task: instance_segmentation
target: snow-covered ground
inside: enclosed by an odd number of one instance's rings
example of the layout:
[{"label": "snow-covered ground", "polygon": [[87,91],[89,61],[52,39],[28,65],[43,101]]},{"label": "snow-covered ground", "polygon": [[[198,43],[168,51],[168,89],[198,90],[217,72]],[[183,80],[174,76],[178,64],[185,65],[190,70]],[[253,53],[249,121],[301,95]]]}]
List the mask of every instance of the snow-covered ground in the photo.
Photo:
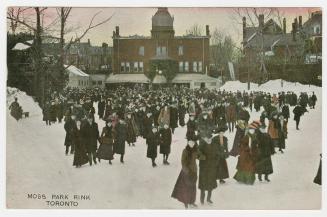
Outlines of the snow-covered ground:
[{"label": "snow-covered ground", "polygon": [[[146,159],[146,148],[145,141],[139,137],[135,147],[126,147],[125,165],[121,165],[117,156],[111,167],[106,160],[92,167],[86,165],[79,169],[72,166],[73,155],[65,156],[64,143],[65,134],[63,123],[46,126],[42,119],[42,112],[29,96],[12,88],[8,88],[7,105],[11,103],[16,95],[24,110],[31,112],[31,117],[18,122],[11,117],[7,108],[7,144],[6,148],[7,160],[7,208],[66,208],[64,207],[49,207],[43,199],[28,199],[26,194],[46,194],[47,200],[51,200],[51,194],[69,194],[70,198],[74,194],[83,194],[90,195],[91,200],[79,202],[78,208],[150,209],[183,209],[183,205],[170,196],[181,168],[180,159],[182,151],[186,144],[185,136],[186,127],[176,129],[173,139],[171,154],[169,158],[170,166],[162,166],[162,156],[158,155],[157,161],[158,167],[152,168],[150,159]],[[274,169],[274,174],[270,175],[271,183],[256,181],[253,187],[237,183],[233,178],[227,179],[227,184],[219,185],[213,192],[213,205],[200,205],[199,209],[321,209],[321,187],[312,182],[318,168],[322,139],[322,110],[321,101],[322,92],[320,87],[302,85],[284,82],[284,91],[293,90],[297,92],[306,91],[315,91],[318,98],[316,110],[309,110],[301,120],[300,131],[295,131],[295,123],[291,117],[289,124],[289,137],[286,144],[286,150],[284,154],[277,154],[272,157]],[[265,83],[259,87],[255,84],[251,84],[251,89],[274,92],[281,91],[280,80]],[[228,82],[221,89],[242,91],[247,89],[247,84],[236,82]],[[235,174],[237,159],[233,157],[227,159],[230,177]],[[235,133],[226,133],[229,140],[229,148],[231,148]],[[258,119],[260,113],[252,112],[251,119]],[[101,130],[104,125],[103,121],[97,121]],[[196,201],[199,205],[199,190]]]}]

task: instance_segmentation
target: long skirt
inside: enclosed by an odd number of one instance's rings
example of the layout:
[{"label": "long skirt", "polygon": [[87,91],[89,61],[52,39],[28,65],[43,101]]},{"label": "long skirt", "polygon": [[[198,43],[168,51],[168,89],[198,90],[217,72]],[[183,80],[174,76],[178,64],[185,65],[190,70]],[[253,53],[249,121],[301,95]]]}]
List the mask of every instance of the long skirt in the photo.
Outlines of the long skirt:
[{"label": "long skirt", "polygon": [[223,159],[219,159],[218,163],[217,172],[217,179],[225,179],[229,178],[229,173],[226,159],[222,158]]},{"label": "long skirt", "polygon": [[73,166],[81,166],[88,163],[89,161],[89,159],[85,151],[81,150],[79,148],[75,150],[74,155]]},{"label": "long skirt", "polygon": [[261,156],[259,155],[256,161],[255,170],[257,174],[272,174],[273,172],[273,167],[272,163],[271,156]]},{"label": "long skirt", "polygon": [[113,144],[101,144],[99,147],[98,151],[97,152],[97,158],[105,160],[112,160],[114,159],[113,154]]},{"label": "long skirt", "polygon": [[230,150],[229,155],[233,156],[234,157],[238,156],[239,154],[239,146],[241,138],[245,135],[244,134],[245,131],[238,128],[237,128],[234,140],[232,149]]},{"label": "long skirt", "polygon": [[172,193],[171,197],[172,197],[183,203],[187,204],[191,204],[195,203],[196,197],[196,177],[192,178],[187,174],[181,170]]}]

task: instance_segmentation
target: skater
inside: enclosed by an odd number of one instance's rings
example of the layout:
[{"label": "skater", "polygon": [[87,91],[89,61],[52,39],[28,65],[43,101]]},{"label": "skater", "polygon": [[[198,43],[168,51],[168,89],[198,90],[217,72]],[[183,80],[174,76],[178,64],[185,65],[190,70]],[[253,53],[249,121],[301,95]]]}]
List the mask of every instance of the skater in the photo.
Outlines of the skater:
[{"label": "skater", "polygon": [[10,107],[9,105],[9,110],[11,111],[10,114],[18,121],[19,119],[19,115],[20,117],[19,112],[19,108],[20,106],[18,102],[18,100],[15,96],[15,101],[11,103]]},{"label": "skater", "polygon": [[301,106],[301,105],[298,104],[293,110],[294,118],[294,119],[296,122],[296,130],[299,130],[299,125],[301,116],[304,115],[305,112],[308,112],[306,108]]},{"label": "skater", "polygon": [[175,128],[179,127],[178,126],[178,114],[177,103],[175,102],[170,108],[170,125],[169,125],[172,131],[172,134],[174,134]]},{"label": "skater", "polygon": [[221,127],[216,130],[216,131],[219,135],[214,137],[212,140],[212,143],[217,145],[218,147],[218,155],[217,174],[217,181],[218,179],[220,184],[224,184],[225,182],[224,178],[225,179],[229,178],[229,175],[227,163],[226,159],[227,159],[229,155],[228,148],[228,142],[227,137],[224,136],[224,132],[227,130],[227,126],[223,127]]},{"label": "skater", "polygon": [[76,119],[75,115],[71,115],[73,116],[68,116],[64,125],[64,128],[66,132],[66,135],[64,144],[66,148],[65,153],[67,156],[69,152],[69,147],[71,148],[70,153],[71,154],[75,153],[74,152],[74,145],[73,141],[74,131],[76,128],[76,124],[75,119]]},{"label": "skater", "polygon": [[270,137],[268,133],[265,132],[265,128],[267,128],[263,125],[261,125],[258,132],[257,131],[258,147],[258,153],[255,166],[256,170],[255,171],[257,175],[258,173],[258,180],[262,182],[262,175],[264,175],[264,179],[268,182],[270,182],[269,178],[268,176],[273,173],[273,167],[271,157],[275,152],[274,150],[274,146]]},{"label": "skater", "polygon": [[226,120],[228,124],[229,133],[230,132],[234,132],[234,128],[236,120],[236,105],[232,103],[227,103],[226,112]]},{"label": "skater", "polygon": [[271,115],[272,115],[271,119],[269,121],[268,129],[268,133],[272,140],[273,145],[275,148],[278,147],[280,152],[283,153],[282,149],[279,147],[281,147],[280,142],[281,141],[280,138],[281,126],[280,120],[279,120],[277,111],[273,111]]},{"label": "skater", "polygon": [[152,167],[156,167],[157,165],[155,162],[155,160],[157,156],[157,147],[159,146],[160,142],[160,136],[156,127],[154,126],[151,131],[148,135],[147,140],[146,138],[147,150],[147,158],[150,158],[152,162]]},{"label": "skater", "polygon": [[87,164],[89,161],[86,151],[86,149],[83,136],[82,133],[83,135],[81,128],[81,123],[80,121],[76,121],[76,127],[74,130],[73,137],[73,141],[75,149],[74,154],[73,166],[77,166],[75,167],[78,168],[85,164]]},{"label": "skater", "polygon": [[245,134],[245,130],[246,126],[245,125],[245,121],[243,120],[238,120],[237,122],[236,129],[236,133],[234,139],[233,146],[229,153],[229,155],[235,157],[239,155],[240,142],[242,138],[243,138]]},{"label": "skater", "polygon": [[197,128],[195,120],[195,114],[189,114],[189,119],[187,123],[187,127],[186,138],[188,140],[192,138],[195,138],[196,136],[196,132]]},{"label": "skater", "polygon": [[93,116],[91,115],[90,114],[87,120],[82,126],[82,130],[87,151],[89,160],[89,165],[92,166],[92,159],[95,165],[96,163],[97,165],[96,155],[97,147],[97,143],[100,137],[99,136],[98,124],[94,122]]},{"label": "skater", "polygon": [[43,117],[43,121],[45,121],[47,126],[50,126],[51,125],[50,118],[50,105],[48,101],[43,107],[42,110]]},{"label": "skater", "polygon": [[165,165],[169,165],[168,158],[169,155],[171,150],[172,134],[171,129],[170,129],[168,124],[165,124],[163,129],[161,129],[160,134],[160,154],[163,154],[163,164]]},{"label": "skater", "polygon": [[122,116],[119,120],[118,122],[115,126],[114,135],[114,142],[115,140],[114,147],[114,153],[116,154],[120,154],[120,161],[123,165],[124,161],[125,147],[125,145],[127,138],[127,133],[128,135],[126,124]]},{"label": "skater", "polygon": [[170,125],[170,109],[167,104],[161,109],[158,119],[158,123],[160,127],[163,127],[166,123],[169,127]]},{"label": "skater", "polygon": [[257,143],[257,139],[255,135],[255,131],[258,126],[257,124],[252,124],[248,127],[246,135],[241,139],[240,146],[240,156],[238,157],[237,168],[236,166],[237,171],[235,175],[234,174],[234,179],[241,183],[252,185],[254,184],[255,178],[255,158]]},{"label": "skater", "polygon": [[171,197],[172,197],[183,203],[186,209],[190,206],[189,205],[193,206],[194,207],[198,207],[195,203],[196,197],[196,191],[197,171],[197,167],[196,160],[198,155],[197,146],[194,140],[188,140],[187,144],[183,151],[182,156],[182,169],[178,177],[174,188]]},{"label": "skater", "polygon": [[97,156],[99,163],[101,159],[106,160],[108,160],[110,165],[112,164],[113,156],[113,131],[112,124],[109,120],[105,122],[107,123],[106,124],[102,131],[100,139],[101,142],[100,143],[99,149],[97,151]]},{"label": "skater", "polygon": [[102,97],[101,99],[98,103],[98,113],[99,119],[102,119],[104,116],[105,106],[105,102]]},{"label": "skater", "polygon": [[128,112],[125,119],[126,120],[127,134],[127,142],[129,146],[135,146],[136,138],[138,134],[138,130],[135,122],[131,112]]},{"label": "skater", "polygon": [[205,196],[205,191],[207,191],[207,201],[210,205],[211,204],[213,203],[211,199],[212,191],[213,189],[217,188],[217,180],[216,182],[217,176],[218,152],[218,145],[213,143],[212,141],[211,134],[209,137],[204,136],[200,138],[199,151],[199,182],[198,186],[201,191],[200,197],[200,201],[203,206],[204,202]]}]

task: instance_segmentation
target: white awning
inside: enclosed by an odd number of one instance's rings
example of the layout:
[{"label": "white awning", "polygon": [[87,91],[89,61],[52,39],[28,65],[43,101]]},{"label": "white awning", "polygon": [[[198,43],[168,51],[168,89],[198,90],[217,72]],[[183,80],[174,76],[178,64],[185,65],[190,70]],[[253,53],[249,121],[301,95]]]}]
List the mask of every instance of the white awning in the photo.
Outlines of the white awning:
[{"label": "white awning", "polygon": [[[84,72],[76,67],[72,65],[70,65],[66,70],[68,71],[70,76],[74,75],[74,76],[89,77],[89,75]],[[67,65],[64,65],[64,67],[67,67]]]},{"label": "white awning", "polygon": [[165,76],[161,75],[156,75],[154,78],[152,83],[155,84],[160,84],[167,83],[167,78],[166,80]]},{"label": "white awning", "polygon": [[172,83],[189,83],[193,81],[198,82],[217,82],[217,79],[206,75],[205,74],[201,74],[183,73],[178,73],[172,81]]},{"label": "white awning", "polygon": [[150,82],[149,78],[148,78],[143,74],[110,74],[106,81],[106,83],[148,83]]}]

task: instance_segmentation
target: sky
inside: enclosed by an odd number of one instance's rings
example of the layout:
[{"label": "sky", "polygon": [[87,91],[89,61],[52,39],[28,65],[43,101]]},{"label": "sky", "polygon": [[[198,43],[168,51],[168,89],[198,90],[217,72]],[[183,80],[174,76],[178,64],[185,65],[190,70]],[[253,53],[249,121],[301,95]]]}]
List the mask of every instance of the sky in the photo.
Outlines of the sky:
[{"label": "sky", "polygon": [[[141,8],[137,7],[133,8],[127,7],[123,8],[113,7],[111,8],[73,8],[68,19],[68,26],[71,30],[66,39],[80,35],[83,30],[87,27],[91,19],[96,13],[101,12],[95,17],[94,24],[112,16],[110,21],[91,30],[82,40],[83,41],[90,39],[92,45],[100,45],[104,42],[112,46],[112,33],[118,25],[120,28],[120,35],[124,36],[135,35],[139,35],[150,36],[151,26],[151,19],[157,10],[157,8],[147,7],[149,8]],[[242,37],[242,30],[241,17],[234,12],[238,8],[198,7],[188,8],[184,7],[167,8],[171,15],[174,16],[174,25],[175,35],[184,35],[186,31],[196,24],[201,26],[205,35],[205,25],[209,25],[211,34],[216,28],[225,33],[232,36],[233,40],[239,45]],[[287,31],[291,31],[291,24],[296,16],[302,15],[303,19],[303,23],[308,19],[310,13],[319,10],[319,8],[304,8],[273,8],[279,11],[281,17],[287,18]],[[45,11],[44,20],[45,26],[53,21],[57,17],[56,8],[49,8]],[[50,34],[57,34],[59,37],[59,31],[51,31]],[[268,11],[264,8],[258,8],[257,11]],[[33,10],[24,13],[30,13],[33,20]],[[244,12],[244,7],[239,9]]]}]

